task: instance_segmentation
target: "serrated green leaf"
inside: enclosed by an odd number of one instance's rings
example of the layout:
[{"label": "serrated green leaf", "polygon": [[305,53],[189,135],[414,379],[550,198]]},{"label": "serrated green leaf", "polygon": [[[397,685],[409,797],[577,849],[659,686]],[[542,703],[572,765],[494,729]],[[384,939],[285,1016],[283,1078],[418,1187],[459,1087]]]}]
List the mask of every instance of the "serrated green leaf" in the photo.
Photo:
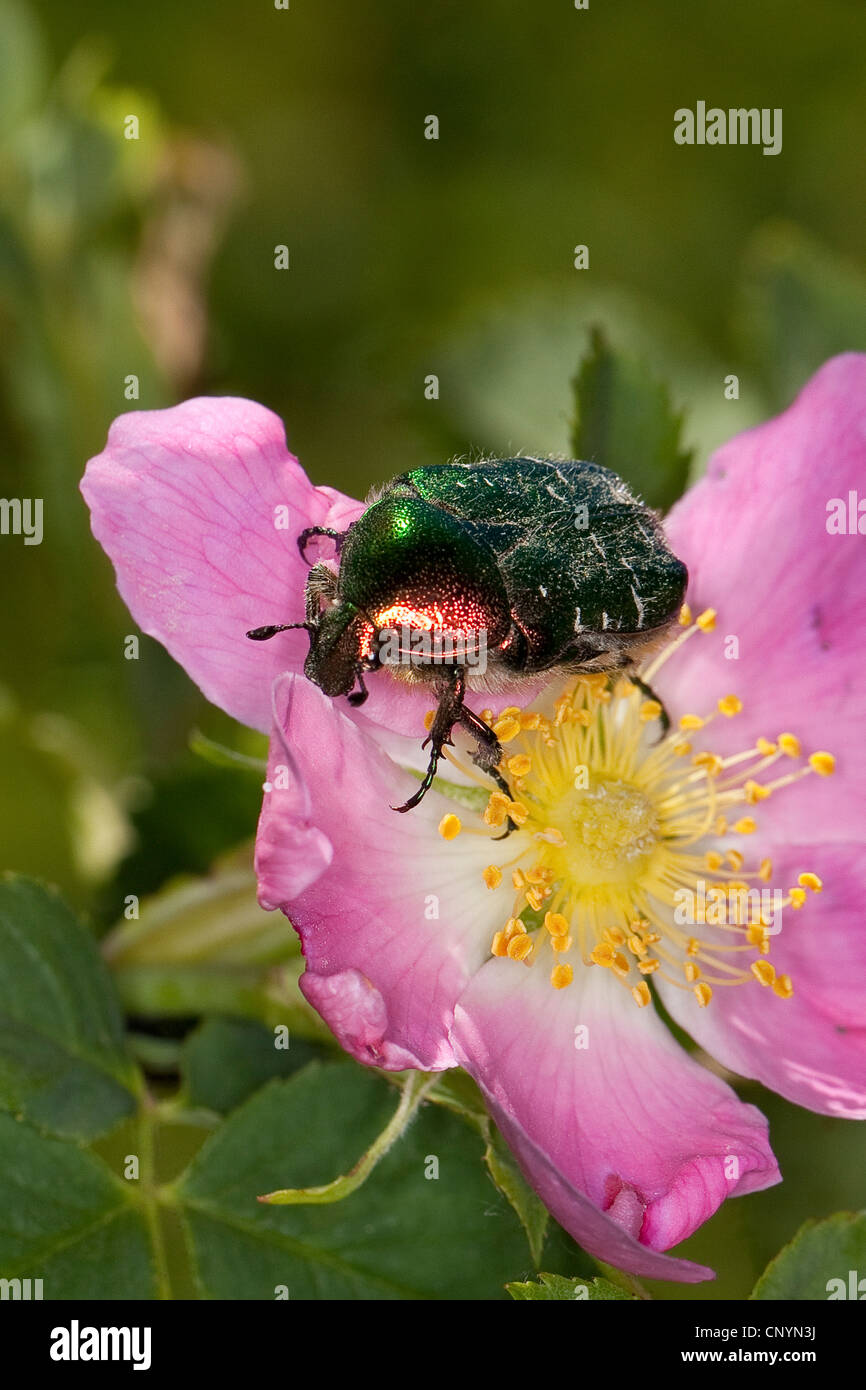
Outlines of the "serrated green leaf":
[{"label": "serrated green leaf", "polygon": [[291,1075],[316,1057],[316,1050],[302,1039],[289,1036],[287,1049],[275,1046],[275,1033],[253,1020],[215,1017],[207,1019],[186,1039],[181,1055],[181,1067],[186,1083],[186,1101],[192,1107],[203,1107],[223,1114],[232,1110],[270,1080]]},{"label": "serrated green leaf", "polygon": [[32,1124],[54,1134],[85,1140],[104,1133],[134,1109],[135,1072],[124,1051],[121,1014],[109,976],[89,933],[55,894],[28,880],[12,876],[0,883],[0,1108],[24,1115]]},{"label": "serrated green leaf", "polygon": [[73,1144],[46,1137],[13,1117],[0,1113],[0,1278],[43,1279],[43,1299],[144,1299],[156,1296],[152,1257],[144,1213],[132,1205],[122,1186],[100,1160]]},{"label": "serrated green leaf", "polygon": [[692,454],[681,445],[682,415],[673,409],[666,384],[655,378],[645,363],[612,348],[599,328],[592,330],[590,350],[584,358],[573,383],[575,411],[571,442],[574,457],[604,465],[623,477],[650,506],[666,509],[680,496],[686,486]]},{"label": "serrated green leaf", "polygon": [[[801,1227],[792,1240],[770,1263],[756,1285],[750,1297],[755,1300],[784,1300],[797,1301],[859,1298],[866,1293],[866,1211],[858,1213],[841,1212],[821,1221],[808,1221]],[[860,1278],[864,1279],[863,1289],[858,1291]]]},{"label": "serrated green leaf", "polygon": [[556,1274],[540,1273],[538,1281],[508,1283],[506,1287],[512,1298],[518,1301],[638,1301],[633,1296],[606,1280],[598,1277],[590,1279],[568,1278]]},{"label": "serrated green leaf", "polygon": [[188,1230],[204,1297],[240,1299],[274,1298],[277,1287],[284,1287],[292,1299],[500,1298],[505,1280],[525,1263],[525,1240],[506,1202],[494,1192],[481,1164],[478,1138],[439,1107],[425,1107],[400,1142],[388,1152],[367,1182],[346,1200],[328,1205],[272,1206],[256,1202],[256,1196],[282,1185],[308,1188],[349,1169],[362,1149],[369,1147],[393,1116],[394,1096],[386,1082],[348,1063],[312,1064],[287,1082],[272,1082],[236,1112],[205,1144],[173,1191]]}]

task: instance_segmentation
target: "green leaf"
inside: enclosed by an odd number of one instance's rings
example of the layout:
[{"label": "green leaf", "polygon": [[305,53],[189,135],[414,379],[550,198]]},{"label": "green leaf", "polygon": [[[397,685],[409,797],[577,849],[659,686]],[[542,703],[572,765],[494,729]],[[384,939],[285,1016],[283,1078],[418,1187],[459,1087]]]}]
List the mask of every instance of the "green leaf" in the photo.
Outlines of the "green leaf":
[{"label": "green leaf", "polygon": [[291,1299],[497,1298],[507,1278],[526,1261],[524,1239],[506,1204],[496,1196],[482,1168],[477,1137],[439,1107],[424,1107],[406,1135],[384,1156],[369,1180],[345,1200],[325,1205],[275,1206],[256,1202],[256,1196],[288,1183],[297,1188],[315,1186],[331,1175],[345,1173],[394,1117],[393,1090],[379,1078],[348,1063],[313,1064],[286,1082],[272,1082],[249,1101],[208,1140],[174,1189],[191,1241],[204,1297],[237,1299],[274,1298],[276,1288],[285,1286]]},{"label": "green leaf", "polygon": [[598,1277],[591,1279],[568,1278],[556,1274],[540,1273],[538,1281],[508,1283],[506,1287],[512,1298],[518,1301],[637,1301],[633,1296],[606,1280]]},{"label": "green leaf", "polygon": [[858,1213],[841,1212],[821,1221],[807,1221],[793,1239],[770,1263],[758,1281],[750,1297],[755,1300],[782,1300],[795,1301],[861,1298],[857,1286],[860,1277],[866,1278],[866,1211]]},{"label": "green leaf", "polygon": [[147,1229],[143,1213],[130,1203],[132,1197],[99,1159],[70,1143],[50,1139],[8,1115],[0,1114],[0,1174],[2,1178],[2,1220],[0,1224],[0,1277],[42,1279],[44,1299],[153,1299],[156,1289]]},{"label": "green leaf", "polygon": [[491,1178],[498,1189],[507,1199],[516,1213],[526,1234],[534,1266],[537,1268],[541,1260],[549,1223],[549,1213],[535,1192],[526,1182],[510,1150],[491,1120],[487,1126],[488,1136],[484,1156]]},{"label": "green leaf", "polygon": [[134,1109],[135,1072],[124,1052],[120,1010],[111,983],[91,936],[56,895],[28,880],[11,876],[0,884],[0,1107],[26,1117],[32,1124],[51,1133],[84,1140],[103,1134]]},{"label": "green leaf", "polygon": [[786,407],[810,376],[831,356],[848,350],[861,350],[866,342],[866,277],[860,267],[844,259],[793,225],[774,221],[760,229],[747,251],[744,283],[739,298],[735,327],[745,355],[757,376],[765,378],[774,406]]},{"label": "green leaf", "polygon": [[611,347],[598,327],[592,330],[590,350],[584,358],[573,383],[575,414],[571,441],[574,457],[605,465],[627,480],[650,506],[665,509],[677,499],[685,488],[692,454],[681,446],[682,415],[673,409],[666,384],[656,379],[643,362]]},{"label": "green leaf", "polygon": [[213,1017],[208,1019],[187,1038],[182,1051],[181,1065],[186,1081],[188,1105],[224,1113],[231,1111],[267,1082],[278,1077],[287,1077],[315,1058],[317,1051],[302,1039],[289,1036],[289,1048],[275,1047],[275,1033],[253,1020]]}]

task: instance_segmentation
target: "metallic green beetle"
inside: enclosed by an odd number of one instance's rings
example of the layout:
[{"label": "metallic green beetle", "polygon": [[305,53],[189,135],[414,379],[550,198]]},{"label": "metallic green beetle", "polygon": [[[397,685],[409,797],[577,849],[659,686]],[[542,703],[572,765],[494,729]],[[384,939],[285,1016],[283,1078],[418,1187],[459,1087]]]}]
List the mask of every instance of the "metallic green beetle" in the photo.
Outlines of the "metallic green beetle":
[{"label": "metallic green beetle", "polygon": [[315,526],[297,539],[302,556],[314,535],[333,538],[338,569],[321,560],[312,566],[306,584],[306,622],[257,628],[246,635],[260,641],[291,627],[305,627],[311,639],[304,674],[330,697],[345,695],[356,706],[368,697],[363,675],[386,666],[402,679],[430,684],[438,704],[425,745],[430,744],[429,764],[418,789],[398,811],[417,805],[433,782],[439,760],[456,724],[476,740],[475,762],[507,791],[498,769],[503,751],[493,731],[463,702],[467,688],[493,691],[540,675],[623,670],[631,673],[656,645],[679,614],[687,583],[687,568],[669,550],[658,516],[635,497],[615,473],[595,463],[523,457],[417,468],[401,475],[370,497],[362,515],[343,533]]}]

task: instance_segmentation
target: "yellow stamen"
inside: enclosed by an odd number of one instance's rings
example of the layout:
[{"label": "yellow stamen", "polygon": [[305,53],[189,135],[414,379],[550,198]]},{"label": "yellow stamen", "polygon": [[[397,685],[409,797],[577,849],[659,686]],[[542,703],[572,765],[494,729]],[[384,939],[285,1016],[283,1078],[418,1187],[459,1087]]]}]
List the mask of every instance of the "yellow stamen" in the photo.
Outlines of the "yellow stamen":
[{"label": "yellow stamen", "polygon": [[558,963],[553,969],[550,976],[552,986],[556,989],[561,989],[566,987],[572,983],[573,979],[573,968],[570,964],[564,963]]},{"label": "yellow stamen", "polygon": [[813,770],[821,776],[831,776],[835,770],[835,759],[833,755],[824,751],[819,751],[811,754],[808,760]]},{"label": "yellow stamen", "polygon": [[694,985],[693,993],[700,1007],[705,1007],[709,1004],[712,997],[712,988],[705,982],[702,981]]},{"label": "yellow stamen", "polygon": [[462,823],[459,817],[452,813],[448,813],[440,820],[438,828],[439,834],[447,841],[453,840],[460,834],[462,827]]},{"label": "yellow stamen", "polygon": [[496,865],[488,865],[483,872],[483,878],[488,889],[494,890],[502,883],[502,872]]},{"label": "yellow stamen", "polygon": [[701,613],[695,621],[697,626],[702,632],[707,633],[711,632],[715,627],[717,615],[715,609],[709,608]]},{"label": "yellow stamen", "polygon": [[506,766],[510,774],[514,777],[523,777],[527,775],[531,769],[532,765],[532,761],[531,757],[525,754],[515,754],[506,760]]},{"label": "yellow stamen", "polygon": [[734,694],[729,694],[718,700],[717,707],[720,713],[729,718],[734,716],[742,711],[742,703],[738,697]]},{"label": "yellow stamen", "polygon": [[522,961],[529,955],[533,948],[533,941],[530,935],[519,934],[514,936],[508,941],[507,950],[508,957],[513,960]]},{"label": "yellow stamen", "polygon": [[783,733],[778,736],[777,742],[780,751],[791,758],[799,758],[801,755],[801,746],[797,737],[789,733]]},{"label": "yellow stamen", "polygon": [[812,890],[814,892],[821,892],[823,888],[822,880],[818,876],[811,872],[803,872],[798,877],[798,883],[800,887]]},{"label": "yellow stamen", "polygon": [[513,740],[520,732],[520,721],[509,714],[508,716],[498,718],[493,726],[493,731],[501,743],[507,743]]},{"label": "yellow stamen", "polygon": [[631,988],[631,993],[636,1002],[639,1007],[646,1007],[651,1001],[651,995],[649,987],[645,981],[642,981]]},{"label": "yellow stamen", "polygon": [[754,976],[762,986],[769,986],[773,984],[775,980],[775,969],[770,961],[764,959],[753,961],[750,967],[751,971]]}]

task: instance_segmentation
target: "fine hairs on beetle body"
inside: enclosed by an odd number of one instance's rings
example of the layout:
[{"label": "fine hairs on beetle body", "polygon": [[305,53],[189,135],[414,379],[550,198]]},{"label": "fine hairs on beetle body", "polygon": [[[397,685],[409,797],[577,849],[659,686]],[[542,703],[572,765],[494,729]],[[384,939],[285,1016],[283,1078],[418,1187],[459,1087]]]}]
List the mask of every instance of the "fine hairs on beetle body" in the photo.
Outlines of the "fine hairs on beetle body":
[{"label": "fine hairs on beetle body", "polygon": [[297,537],[302,556],[313,536],[331,537],[339,570],[320,560],[311,567],[305,588],[305,622],[258,627],[246,635],[260,641],[291,628],[305,628],[311,638],[304,673],[330,697],[345,696],[356,706],[368,697],[364,677],[385,667],[400,678],[428,683],[436,699],[436,712],[424,746],[430,745],[429,765],[418,789],[398,811],[407,811],[418,804],[434,781],[438,762],[455,726],[461,726],[475,741],[474,762],[507,792],[499,767],[504,752],[493,730],[463,702],[467,689],[491,689],[543,674],[626,671],[641,686],[634,669],[665,635],[681,609],[687,582],[686,566],[669,550],[659,519],[613,471],[589,462],[522,457],[424,467],[402,474],[372,494],[361,516],[344,533],[313,526]]}]

